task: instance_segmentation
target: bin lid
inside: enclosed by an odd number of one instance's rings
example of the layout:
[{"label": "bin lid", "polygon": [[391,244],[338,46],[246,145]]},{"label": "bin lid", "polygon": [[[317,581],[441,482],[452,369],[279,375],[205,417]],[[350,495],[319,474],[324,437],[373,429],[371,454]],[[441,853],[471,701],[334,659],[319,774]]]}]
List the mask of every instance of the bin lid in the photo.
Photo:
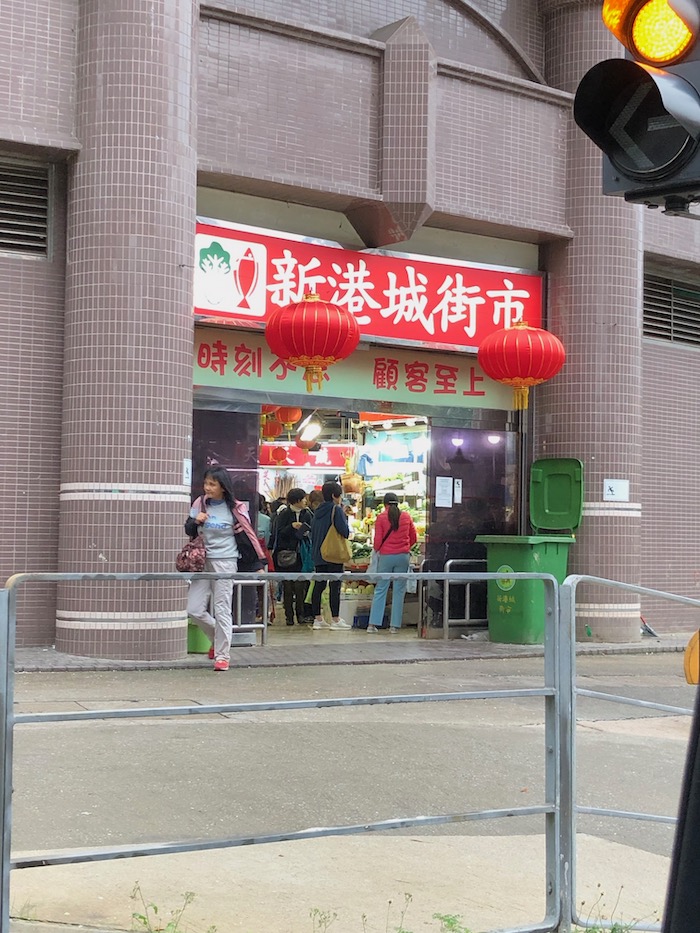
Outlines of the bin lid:
[{"label": "bin lid", "polygon": [[582,461],[574,458],[543,458],[533,462],[530,475],[530,522],[536,534],[548,531],[573,531],[578,528],[582,515],[584,490]]}]

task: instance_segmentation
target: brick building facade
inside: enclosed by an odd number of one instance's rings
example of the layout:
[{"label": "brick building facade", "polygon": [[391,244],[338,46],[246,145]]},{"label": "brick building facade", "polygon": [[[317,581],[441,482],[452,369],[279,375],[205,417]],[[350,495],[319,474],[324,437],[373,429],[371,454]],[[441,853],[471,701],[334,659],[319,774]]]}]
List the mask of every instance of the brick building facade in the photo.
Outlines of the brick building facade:
[{"label": "brick building facade", "polygon": [[[1,396],[5,432],[0,479],[7,545],[0,557],[2,579],[19,570],[101,571],[170,570],[191,491],[182,478],[192,432],[193,243],[196,214],[317,236],[332,236],[355,248],[384,247],[543,271],[548,289],[547,326],[564,341],[569,359],[560,377],[536,391],[530,431],[533,456],[577,456],[587,468],[584,520],[569,564],[572,570],[695,596],[700,579],[695,557],[700,499],[697,412],[700,375],[700,274],[698,225],[600,196],[600,154],[573,124],[570,104],[579,78],[595,61],[620,54],[592,0],[352,0],[232,3],[225,0],[33,0],[10,6],[0,27],[5,108],[0,124],[3,219],[0,277],[3,287]],[[101,585],[36,586],[21,596],[18,644],[50,644],[80,654],[173,658],[187,650],[183,585]],[[640,603],[634,595],[588,588],[580,593],[579,621],[603,638],[624,641],[638,637]],[[689,303],[690,329],[683,334],[645,327],[648,281],[657,282],[656,318],[681,287]],[[697,627],[692,610],[670,610],[652,601],[642,606],[660,631]],[[603,479],[629,479],[629,502],[604,502]]]}]

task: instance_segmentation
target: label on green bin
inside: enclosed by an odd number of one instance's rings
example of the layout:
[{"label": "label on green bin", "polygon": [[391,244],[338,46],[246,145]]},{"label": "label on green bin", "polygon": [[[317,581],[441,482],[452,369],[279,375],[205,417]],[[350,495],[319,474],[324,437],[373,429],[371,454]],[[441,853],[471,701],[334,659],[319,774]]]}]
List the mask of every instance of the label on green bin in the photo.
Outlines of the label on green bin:
[{"label": "label on green bin", "polygon": [[[512,579],[498,579],[496,582],[499,589],[506,592],[511,590],[515,586],[516,580],[511,578]],[[497,568],[496,573],[515,573],[514,569],[510,565],[503,564]]]}]

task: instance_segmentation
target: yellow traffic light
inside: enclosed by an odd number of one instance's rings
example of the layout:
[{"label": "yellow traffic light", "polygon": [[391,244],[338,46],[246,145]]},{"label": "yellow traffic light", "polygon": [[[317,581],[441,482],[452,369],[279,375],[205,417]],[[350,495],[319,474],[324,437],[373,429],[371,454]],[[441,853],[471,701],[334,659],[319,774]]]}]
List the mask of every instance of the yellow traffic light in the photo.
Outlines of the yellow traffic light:
[{"label": "yellow traffic light", "polygon": [[603,19],[606,26],[634,56],[654,65],[665,65],[679,61],[694,44],[700,28],[700,13],[696,4],[687,0],[604,0]]}]

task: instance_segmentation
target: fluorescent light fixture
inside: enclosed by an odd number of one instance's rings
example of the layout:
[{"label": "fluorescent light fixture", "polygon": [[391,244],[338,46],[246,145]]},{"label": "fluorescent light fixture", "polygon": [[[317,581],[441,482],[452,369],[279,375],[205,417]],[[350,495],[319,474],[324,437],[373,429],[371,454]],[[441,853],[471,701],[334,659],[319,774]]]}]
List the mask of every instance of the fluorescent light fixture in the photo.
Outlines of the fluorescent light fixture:
[{"label": "fluorescent light fixture", "polygon": [[305,442],[315,440],[320,435],[324,425],[320,419],[316,417],[312,417],[307,422],[303,428],[299,432],[298,436],[300,440]]}]

